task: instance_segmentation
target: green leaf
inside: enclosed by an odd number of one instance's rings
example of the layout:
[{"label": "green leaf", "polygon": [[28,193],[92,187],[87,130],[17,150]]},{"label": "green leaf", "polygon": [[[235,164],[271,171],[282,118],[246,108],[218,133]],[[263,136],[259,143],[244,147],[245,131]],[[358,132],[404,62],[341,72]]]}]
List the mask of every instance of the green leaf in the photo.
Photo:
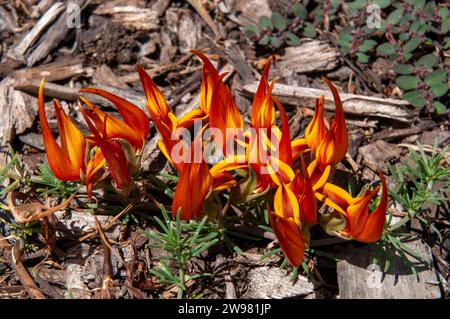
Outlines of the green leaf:
[{"label": "green leaf", "polygon": [[287,28],[287,24],[286,20],[280,13],[276,12],[275,11],[272,15],[272,21],[275,28],[276,29],[280,31],[284,30]]},{"label": "green leaf", "polygon": [[394,70],[397,74],[401,74],[406,75],[413,73],[414,69],[415,68],[411,65],[407,64],[395,64],[394,66]]},{"label": "green leaf", "polygon": [[411,91],[409,92],[408,92],[403,95],[403,99],[407,101],[412,105],[417,108],[422,108],[425,104],[425,100],[423,96],[423,93],[419,91]]},{"label": "green leaf", "polygon": [[420,59],[415,62],[415,65],[418,66],[423,66],[427,68],[432,68],[437,62],[437,57],[432,54],[429,54],[422,56]]},{"label": "green leaf", "polygon": [[431,87],[441,83],[445,81],[446,77],[446,73],[444,70],[440,69],[441,70],[437,70],[429,74],[425,77],[425,84],[429,87]]},{"label": "green leaf", "polygon": [[391,5],[391,1],[389,0],[373,0],[372,3],[373,4],[377,5],[382,9],[383,9]]},{"label": "green leaf", "polygon": [[260,30],[258,26],[254,25],[245,25],[247,26],[243,26],[243,28],[245,32],[245,34],[249,37],[254,35],[259,36],[260,34]]},{"label": "green leaf", "polygon": [[296,3],[292,8],[293,14],[299,18],[303,20],[305,20],[307,16],[307,11],[304,5],[300,3]]},{"label": "green leaf", "polygon": [[268,17],[266,16],[261,16],[259,19],[259,25],[261,29],[264,29],[273,30],[274,27],[273,26],[272,20]]},{"label": "green leaf", "polygon": [[442,83],[431,87],[430,89],[435,97],[440,97],[446,94],[448,90],[448,86],[446,83]]},{"label": "green leaf", "polygon": [[258,44],[264,46],[268,45],[270,41],[270,37],[266,35],[264,35],[258,42]]},{"label": "green leaf", "polygon": [[409,32],[420,32],[425,33],[428,29],[428,25],[424,22],[420,20],[416,20],[412,22],[409,28]]},{"label": "green leaf", "polygon": [[438,9],[438,13],[441,18],[442,19],[444,20],[448,18],[449,14],[449,11],[447,7],[441,7]]},{"label": "green leaf", "polygon": [[424,9],[424,11],[429,15],[433,16],[436,8],[436,5],[434,1],[429,1],[425,4]]},{"label": "green leaf", "polygon": [[343,38],[339,38],[336,42],[339,46],[343,47],[350,48],[351,42],[351,40],[348,40]]},{"label": "green leaf", "polygon": [[356,55],[358,62],[365,63],[369,62],[369,58],[366,54],[359,52],[357,52]]},{"label": "green leaf", "polygon": [[438,114],[445,114],[447,111],[446,107],[445,106],[445,105],[438,101],[435,101],[433,104],[434,109],[435,109]]},{"label": "green leaf", "polygon": [[399,87],[404,90],[410,90],[415,89],[419,81],[415,76],[403,75],[396,78],[396,82]]},{"label": "green leaf", "polygon": [[285,35],[285,40],[288,45],[293,46],[298,46],[300,44],[300,40],[296,35],[291,32],[287,32]]},{"label": "green leaf", "polygon": [[399,39],[402,41],[407,41],[411,38],[410,37],[409,33],[402,33],[399,35]]},{"label": "green leaf", "polygon": [[446,49],[450,48],[450,37],[445,37],[447,38],[444,38],[443,48]]},{"label": "green leaf", "polygon": [[354,13],[356,11],[361,9],[365,9],[367,6],[367,1],[365,0],[355,0],[355,1],[348,3],[348,7],[349,13],[350,15]]},{"label": "green leaf", "polygon": [[281,40],[277,37],[271,37],[270,42],[271,46],[275,48],[279,48],[281,45]]},{"label": "green leaf", "polygon": [[392,25],[396,25],[401,19],[403,16],[403,9],[404,8],[400,7],[391,12],[388,16],[386,20],[386,22]]},{"label": "green leaf", "polygon": [[413,54],[409,52],[404,52],[403,55],[404,60],[406,61],[410,60],[413,56]]},{"label": "green leaf", "polygon": [[311,38],[315,38],[315,37],[317,33],[313,24],[308,23],[303,30],[303,35],[306,37]]},{"label": "green leaf", "polygon": [[422,40],[418,37],[415,37],[413,38],[404,44],[403,48],[404,52],[410,52],[414,50],[420,45],[421,41]]},{"label": "green leaf", "polygon": [[444,20],[441,25],[441,33],[445,34],[449,32],[450,30],[450,18],[448,18]]},{"label": "green leaf", "polygon": [[386,56],[394,54],[396,49],[395,45],[392,44],[388,42],[381,44],[376,49],[378,55],[381,55]]},{"label": "green leaf", "polygon": [[365,40],[359,47],[358,45],[358,50],[361,52],[366,52],[372,49],[377,43],[376,41],[369,39],[367,40]]},{"label": "green leaf", "polygon": [[425,0],[410,0],[406,1],[409,2],[412,6],[413,4],[414,9],[416,10],[421,9],[423,8],[425,4]]}]

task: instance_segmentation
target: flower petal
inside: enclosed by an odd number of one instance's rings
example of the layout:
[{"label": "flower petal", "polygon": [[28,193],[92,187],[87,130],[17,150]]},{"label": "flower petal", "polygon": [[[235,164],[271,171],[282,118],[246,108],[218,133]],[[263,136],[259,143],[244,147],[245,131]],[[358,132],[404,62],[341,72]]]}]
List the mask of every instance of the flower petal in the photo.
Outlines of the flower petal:
[{"label": "flower petal", "polygon": [[88,88],[84,89],[81,89],[80,92],[89,93],[95,94],[103,97],[113,103],[117,108],[125,123],[135,131],[139,136],[141,140],[140,145],[134,145],[139,149],[141,149],[145,140],[147,139],[149,132],[150,128],[149,119],[145,113],[139,107],[132,103],[116,95],[106,91],[100,89],[92,88]]},{"label": "flower petal", "polygon": [[[79,98],[88,106],[91,111],[86,112],[86,113],[96,125],[100,131],[106,130],[108,133],[108,139],[121,138],[127,141],[137,149],[141,149],[146,138],[144,140],[142,133],[135,126],[131,126],[125,122],[115,117],[108,115],[99,108],[92,104],[90,101],[83,97]],[[107,125],[104,129],[103,125]],[[90,137],[87,138],[91,139]]]},{"label": "flower petal", "polygon": [[313,118],[307,127],[305,133],[305,137],[308,147],[316,151],[321,143],[325,138],[326,134],[326,130],[325,125],[323,114],[324,108],[324,96],[321,96],[320,99],[316,99],[315,110]]},{"label": "flower petal", "polygon": [[42,79],[38,94],[38,110],[46,153],[49,165],[53,173],[58,179],[68,181],[80,181],[80,174],[84,169],[84,154],[86,146],[86,142],[83,135],[67,116],[64,111],[55,99],[54,103],[61,139],[61,147],[57,144],[56,140],[51,132],[45,113],[43,89],[44,83]]},{"label": "flower petal", "polygon": [[302,263],[305,247],[305,242],[303,238],[298,225],[291,219],[281,217],[269,211],[269,217],[270,223],[274,233],[276,236],[282,251],[293,267],[299,267]]}]

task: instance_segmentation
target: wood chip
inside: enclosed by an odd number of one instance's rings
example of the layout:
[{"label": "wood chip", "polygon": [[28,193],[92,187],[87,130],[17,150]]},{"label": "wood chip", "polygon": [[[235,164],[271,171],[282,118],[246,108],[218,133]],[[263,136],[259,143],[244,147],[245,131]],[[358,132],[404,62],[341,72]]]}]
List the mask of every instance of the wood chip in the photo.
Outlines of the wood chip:
[{"label": "wood chip", "polygon": [[276,267],[258,267],[250,270],[247,277],[249,282],[249,286],[248,290],[244,296],[241,297],[244,299],[271,299],[294,298],[305,297],[313,293],[314,293],[314,286],[306,277],[299,275],[297,282],[293,283],[290,279],[290,275],[286,275],[286,271]]},{"label": "wood chip", "polygon": [[[340,297],[343,299],[433,299],[440,298],[440,290],[438,284],[438,280],[434,268],[428,269],[421,264],[409,257],[410,261],[414,264],[419,277],[419,282],[409,268],[402,261],[398,255],[392,257],[390,268],[388,272],[383,275],[380,268],[372,268],[371,264],[375,251],[374,246],[366,246],[359,248],[352,246],[346,249],[339,258],[343,259],[337,263],[337,271]],[[419,240],[407,244],[433,265],[430,248]],[[384,257],[381,257],[380,264],[384,266]]]},{"label": "wood chip", "polygon": [[287,69],[292,70],[297,73],[322,72],[334,69],[338,64],[340,54],[338,50],[327,42],[312,40],[314,41],[308,41],[298,46],[288,47],[285,49],[285,53],[281,58],[280,62],[276,63],[275,67],[280,70]]},{"label": "wood chip", "polygon": [[19,80],[23,78],[30,79],[35,79],[40,80],[44,77],[48,81],[56,81],[68,79],[72,77],[78,75],[83,74],[87,71],[83,67],[83,59],[80,57],[64,57],[54,62],[41,65],[37,67],[21,69],[14,72],[13,77]]},{"label": "wood chip", "polygon": [[115,5],[113,1],[109,1],[102,5],[101,5],[95,9],[94,14],[112,16],[113,22],[119,24],[128,29],[134,30],[135,29],[139,30],[150,31],[158,29],[159,25],[158,12],[152,10],[148,8],[144,8],[131,5]]},{"label": "wood chip", "polygon": [[[341,93],[340,95],[345,113],[363,116],[378,117],[391,119],[402,122],[409,123],[412,118],[412,111],[408,109],[409,103],[402,100],[387,99],[358,95]],[[325,109],[329,111],[334,111],[334,104],[331,92],[328,90],[324,90],[302,87],[298,87],[280,84],[276,84],[272,92],[272,94],[285,104],[298,106],[299,105],[314,108],[316,98],[324,94],[325,100]],[[255,82],[244,86],[243,90],[247,95],[255,95],[259,82]]]},{"label": "wood chip", "polygon": [[0,82],[0,114],[2,114],[2,121],[0,121],[0,145],[5,145],[12,142],[13,139],[16,134],[20,134],[24,132],[33,125],[35,119],[37,108],[37,99],[14,89],[15,80],[11,78],[6,78]]},{"label": "wood chip", "polygon": [[382,140],[379,140],[375,142],[364,146],[359,148],[359,153],[362,155],[363,161],[367,166],[375,172],[382,172],[387,173],[386,164],[390,161],[396,161],[399,157],[401,153],[401,149],[397,148],[395,144],[391,144],[387,143]]},{"label": "wood chip", "polygon": [[64,11],[65,7],[62,2],[56,2],[38,21],[34,26],[22,39],[18,44],[9,51],[8,56],[14,59],[23,61],[25,52],[38,40],[40,36],[47,27]]}]

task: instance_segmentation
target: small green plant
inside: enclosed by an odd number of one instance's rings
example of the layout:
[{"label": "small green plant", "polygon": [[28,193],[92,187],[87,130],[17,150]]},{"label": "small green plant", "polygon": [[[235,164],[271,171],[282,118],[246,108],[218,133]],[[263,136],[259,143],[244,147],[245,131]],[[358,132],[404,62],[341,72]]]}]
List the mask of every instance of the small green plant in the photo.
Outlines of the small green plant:
[{"label": "small green plant", "polygon": [[[390,196],[404,209],[407,214],[401,221],[391,227],[392,231],[402,226],[413,218],[416,218],[433,233],[440,237],[440,233],[436,228],[432,222],[425,218],[425,210],[421,207],[426,203],[432,203],[440,205],[448,200],[445,193],[450,181],[450,168],[443,165],[445,161],[444,155],[449,147],[445,147],[442,151],[438,150],[436,141],[430,156],[426,155],[421,144],[418,143],[419,152],[412,150],[409,155],[413,163],[394,166],[396,167],[388,166],[389,171],[394,178],[396,186],[394,190],[390,191]],[[444,187],[435,188],[436,183],[443,183]]]},{"label": "small green plant", "polygon": [[317,37],[317,29],[329,29],[330,22],[336,18],[336,14],[340,5],[340,0],[314,0],[315,4],[309,15],[306,5],[300,3],[296,3],[292,6],[290,15],[286,17],[275,11],[270,18],[266,16],[260,17],[258,25],[250,25],[244,26],[244,30],[249,39],[261,46],[268,46],[275,50],[285,46],[296,46],[300,44],[300,37],[314,38]]},{"label": "small green plant", "polygon": [[[401,232],[401,228],[415,217],[431,234],[436,235],[441,242],[443,239],[440,232],[435,226],[432,220],[427,218],[425,214],[426,210],[422,208],[425,203],[432,203],[440,205],[448,201],[445,192],[448,187],[450,179],[450,168],[444,166],[444,155],[447,151],[447,146],[441,151],[438,150],[436,141],[430,156],[426,155],[421,144],[418,143],[419,153],[413,150],[409,153],[412,164],[403,163],[394,167],[388,164],[388,169],[394,179],[395,188],[389,192],[391,197],[407,214],[399,221],[392,225],[393,214],[389,215],[382,238],[377,244],[378,248],[373,263],[377,263],[382,249],[384,250],[386,258],[385,259],[384,272],[388,271],[390,266],[392,256],[397,252],[402,259],[410,268],[413,273],[417,275],[413,264],[408,260],[407,255],[429,267],[429,262],[413,249],[403,242],[411,237],[410,233]],[[446,186],[436,189],[436,183],[441,183]]]},{"label": "small green plant", "polygon": [[316,36],[316,31],[313,24],[305,21],[307,17],[307,12],[305,7],[301,4],[295,4],[292,9],[292,16],[288,18],[284,17],[279,12],[274,12],[270,18],[266,16],[260,17],[258,25],[250,25],[244,26],[244,30],[249,39],[261,46],[268,46],[274,49],[277,49],[285,45],[292,46],[300,45],[300,38],[295,34],[300,34],[306,37],[310,37],[312,38]]},{"label": "small green plant", "polygon": [[54,176],[53,172],[47,164],[41,164],[38,169],[38,177],[33,179],[33,183],[34,183],[46,186],[46,188],[38,188],[37,191],[39,193],[47,193],[50,195],[57,195],[63,197],[61,198],[66,198],[73,194],[74,192],[78,190],[78,186],[76,184],[60,180]]},{"label": "small green plant", "polygon": [[199,223],[189,223],[181,222],[179,211],[175,220],[169,217],[165,208],[161,206],[163,221],[157,217],[153,218],[161,228],[162,232],[154,231],[146,232],[146,235],[152,240],[151,247],[162,249],[167,252],[167,256],[163,256],[159,257],[160,267],[149,270],[153,275],[157,276],[162,283],[170,285],[176,285],[178,288],[178,298],[182,298],[186,289],[186,282],[189,280],[194,280],[201,277],[210,276],[210,273],[187,274],[187,267],[189,262],[194,258],[218,242],[218,233],[213,231],[206,232],[207,219],[206,215]]},{"label": "small green plant", "polygon": [[[393,70],[396,74],[395,83],[404,91],[403,98],[417,108],[442,114],[447,112],[445,100],[448,95],[448,76],[446,71],[442,52],[450,48],[450,15],[447,3],[428,0],[404,0],[400,1],[382,0],[356,0],[345,3],[334,0],[317,0],[313,2],[296,3],[292,8],[292,14],[287,18],[276,12],[270,17],[261,17],[258,25],[245,26],[244,30],[249,38],[260,46],[278,49],[286,45],[290,46],[299,45],[301,37],[315,38],[320,36],[315,30],[331,31],[337,35],[336,43],[343,55],[363,65],[372,62],[379,57],[387,58],[393,65]],[[349,17],[342,23],[342,17]],[[341,18],[337,19],[339,13]]]},{"label": "small green plant", "polygon": [[370,3],[381,9],[379,25],[369,25],[368,22],[375,13],[366,9],[370,1],[364,0],[356,0],[348,3],[347,13],[350,17],[348,26],[341,28],[337,42],[342,53],[361,63],[367,63],[378,57],[385,57],[393,64],[393,68],[396,74],[396,83],[404,92],[403,98],[419,109],[425,107],[429,111],[433,109],[438,113],[446,113],[446,108],[442,101],[448,90],[447,75],[443,61],[436,52],[448,49],[450,45],[450,39],[447,35],[450,29],[449,6],[443,3],[438,5],[434,1],[416,0],[393,1],[389,0],[374,0]]}]

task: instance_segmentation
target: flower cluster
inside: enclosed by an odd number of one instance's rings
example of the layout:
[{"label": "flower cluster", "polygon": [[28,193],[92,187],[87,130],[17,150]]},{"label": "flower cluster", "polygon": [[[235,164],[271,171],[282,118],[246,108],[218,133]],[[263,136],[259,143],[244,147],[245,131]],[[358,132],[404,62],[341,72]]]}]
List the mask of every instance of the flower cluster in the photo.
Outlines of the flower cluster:
[{"label": "flower cluster", "polygon": [[[213,218],[223,213],[220,194],[227,192],[229,205],[246,203],[256,198],[265,199],[271,226],[285,255],[291,264],[296,267],[301,264],[304,251],[309,243],[309,228],[318,223],[330,234],[363,242],[375,242],[380,238],[384,228],[387,205],[387,191],[384,177],[380,175],[382,191],[377,208],[370,213],[369,205],[378,193],[380,185],[354,198],[345,190],[331,183],[337,163],[345,157],[348,149],[347,129],[342,105],[338,92],[331,82],[324,78],[333,95],[335,107],[334,119],[324,120],[324,97],[317,98],[314,116],[307,128],[303,138],[291,140],[287,115],[282,105],[272,94],[274,83],[268,81],[270,62],[265,66],[251,107],[249,127],[244,128],[244,121],[229,89],[223,80],[225,74],[219,74],[205,55],[197,51],[191,51],[203,61],[199,107],[179,118],[175,116],[161,92],[143,68],[136,66],[146,98],[145,106],[159,134],[158,146],[177,172],[179,177],[172,203],[172,214],[180,213],[182,219],[193,219],[205,214]],[[129,194],[132,184],[132,177],[139,168],[139,155],[149,134],[149,118],[139,107],[109,92],[91,88],[80,91],[99,95],[113,103],[117,108],[123,120],[107,115],[85,98],[81,98],[80,109],[91,131],[90,135],[84,136],[69,119],[57,101],[54,101],[61,141],[60,147],[51,133],[45,115],[42,85],[39,91],[39,113],[49,165],[58,179],[85,182],[90,196],[93,186],[100,186],[110,176],[115,189],[125,195]],[[329,213],[317,213],[321,203],[329,207]],[[220,156],[206,156],[207,153]]]}]

